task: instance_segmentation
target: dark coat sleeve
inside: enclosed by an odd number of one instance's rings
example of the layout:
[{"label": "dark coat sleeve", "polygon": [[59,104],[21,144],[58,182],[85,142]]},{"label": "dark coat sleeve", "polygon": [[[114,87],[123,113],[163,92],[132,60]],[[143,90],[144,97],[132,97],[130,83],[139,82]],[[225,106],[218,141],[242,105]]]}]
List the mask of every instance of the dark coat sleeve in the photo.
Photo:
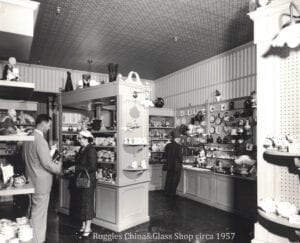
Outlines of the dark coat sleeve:
[{"label": "dark coat sleeve", "polygon": [[77,171],[81,171],[85,169],[90,173],[92,173],[96,171],[97,169],[97,152],[94,148],[90,148],[86,151],[84,151],[82,156],[78,156],[78,160],[82,160],[83,161],[79,161],[75,167]]}]

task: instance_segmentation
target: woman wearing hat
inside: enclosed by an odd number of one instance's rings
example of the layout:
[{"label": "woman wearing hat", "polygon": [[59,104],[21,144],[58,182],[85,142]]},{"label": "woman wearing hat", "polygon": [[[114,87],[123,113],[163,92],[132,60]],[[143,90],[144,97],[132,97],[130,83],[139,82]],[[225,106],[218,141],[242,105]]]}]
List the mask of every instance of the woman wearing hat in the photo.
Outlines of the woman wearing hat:
[{"label": "woman wearing hat", "polygon": [[183,157],[182,152],[182,148],[180,144],[180,133],[176,130],[175,130],[171,132],[171,143],[166,144],[164,155],[164,159],[166,159],[166,162],[163,168],[167,171],[165,186],[164,190],[165,190],[166,195],[171,196],[175,196],[177,187],[178,186],[181,174]]},{"label": "woman wearing hat", "polygon": [[89,175],[90,181],[90,188],[78,188],[75,184],[74,187],[73,193],[74,200],[72,200],[73,204],[71,208],[71,214],[82,221],[82,225],[80,230],[76,232],[79,236],[79,238],[84,238],[89,236],[91,232],[91,222],[94,217],[94,195],[96,183],[97,157],[97,152],[91,143],[93,142],[93,135],[88,131],[81,131],[78,137],[81,147],[76,157],[76,161],[75,166],[71,169],[75,170],[75,178],[77,178],[80,173],[86,175],[86,171]]}]

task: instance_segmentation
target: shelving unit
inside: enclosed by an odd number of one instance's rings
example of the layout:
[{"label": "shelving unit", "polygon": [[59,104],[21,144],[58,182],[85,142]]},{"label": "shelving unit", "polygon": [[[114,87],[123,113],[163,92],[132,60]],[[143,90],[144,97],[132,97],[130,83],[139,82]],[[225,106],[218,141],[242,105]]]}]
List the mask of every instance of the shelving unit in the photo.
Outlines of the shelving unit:
[{"label": "shelving unit", "polygon": [[[101,168],[105,166],[111,168],[115,171],[115,181],[112,182],[105,179],[99,179],[96,189],[96,216],[93,220],[93,223],[117,232],[119,232],[142,223],[149,221],[148,210],[148,184],[149,180],[148,171],[144,169],[143,173],[125,171],[135,161],[140,162],[145,159],[148,168],[147,156],[148,152],[148,144],[123,144],[124,139],[128,138],[132,139],[136,137],[148,138],[149,129],[148,124],[149,111],[141,103],[146,97],[144,91],[146,87],[138,83],[116,82],[110,83],[60,94],[62,109],[67,108],[69,112],[73,110],[81,110],[86,116],[99,119],[103,115],[102,124],[109,123],[116,127],[112,130],[92,131],[96,141],[97,137],[113,137],[117,146],[110,146],[98,145],[94,147],[98,150],[109,150],[115,153],[115,159],[113,162],[100,160],[98,163]],[[65,178],[60,181],[60,212],[68,213],[69,198],[65,196],[69,193],[68,188],[68,182]],[[137,128],[129,130],[123,128],[128,126],[133,120],[139,124]],[[140,92],[137,98],[131,97],[134,91]],[[88,104],[92,104],[92,111],[88,111]],[[111,117],[116,117],[115,122]],[[113,104],[110,100],[114,100]]]},{"label": "shelving unit", "polygon": [[[30,101],[23,101],[29,99],[34,89],[34,83],[17,82],[9,81],[0,81],[0,110],[15,109],[18,113],[18,111],[22,111],[37,112],[37,103]],[[5,188],[0,190],[0,197],[4,196],[7,197],[15,195],[25,194],[29,194],[34,193],[34,188],[31,182],[29,180],[28,184],[18,187],[13,187]],[[23,141],[33,141],[35,136],[17,135],[0,135],[0,142],[3,143],[10,142],[8,143]],[[17,124],[17,126],[33,126],[33,124]],[[0,155],[1,156],[10,156],[13,152],[9,148],[10,154],[4,154]],[[17,100],[21,98],[23,100]]]},{"label": "shelving unit", "polygon": [[[150,163],[161,163],[162,156],[164,151],[164,147],[166,143],[170,140],[168,137],[170,132],[175,128],[175,110],[171,109],[161,108],[150,108],[149,111],[149,136],[150,134],[149,140],[150,150],[151,152]],[[154,181],[151,183],[155,184],[159,184]],[[160,145],[161,149],[156,148],[154,147],[159,147]]]}]

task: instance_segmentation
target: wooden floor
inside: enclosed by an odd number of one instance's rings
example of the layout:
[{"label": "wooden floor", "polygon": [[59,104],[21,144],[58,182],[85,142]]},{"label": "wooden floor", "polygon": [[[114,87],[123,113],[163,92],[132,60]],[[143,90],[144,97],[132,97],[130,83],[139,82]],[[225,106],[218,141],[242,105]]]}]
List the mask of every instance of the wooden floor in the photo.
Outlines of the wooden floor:
[{"label": "wooden floor", "polygon": [[[78,240],[74,233],[79,228],[79,222],[75,222],[71,217],[56,213],[56,207],[57,201],[55,196],[52,197],[51,204],[49,210],[47,236],[47,242],[60,242],[64,243],[83,242],[111,242],[118,243],[129,242],[142,243],[161,242],[165,243],[170,242],[188,242],[203,243],[224,242],[228,243],[232,242],[245,243],[250,242],[253,237],[253,223],[243,218],[184,198],[178,197],[172,198],[166,197],[162,191],[156,191],[154,192],[149,192],[149,208],[150,222],[135,227],[118,234],[97,226],[92,226],[93,232],[89,239],[82,240]],[[0,207],[0,218],[13,218],[19,215],[20,211],[16,210],[10,204]],[[123,239],[109,239],[109,237],[120,237]],[[231,239],[222,239],[226,237]]]}]

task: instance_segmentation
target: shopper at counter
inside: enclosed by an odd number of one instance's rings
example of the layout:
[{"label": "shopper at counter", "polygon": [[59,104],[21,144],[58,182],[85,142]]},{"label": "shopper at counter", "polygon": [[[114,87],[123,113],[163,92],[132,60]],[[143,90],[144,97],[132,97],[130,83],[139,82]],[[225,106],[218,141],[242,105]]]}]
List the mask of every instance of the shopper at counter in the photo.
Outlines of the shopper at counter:
[{"label": "shopper at counter", "polygon": [[82,226],[80,230],[75,233],[79,234],[79,238],[84,238],[89,236],[91,232],[91,222],[95,215],[94,208],[94,197],[96,182],[97,158],[97,152],[91,143],[93,142],[93,135],[88,131],[81,131],[78,138],[81,145],[81,147],[76,157],[76,164],[68,169],[75,171],[75,178],[78,178],[79,174],[83,175],[87,172],[89,176],[90,182],[89,188],[78,188],[75,181],[75,185],[73,185],[73,190],[72,194],[77,197],[74,201],[73,209],[71,209],[71,214],[76,218],[82,220]]},{"label": "shopper at counter", "polygon": [[175,196],[176,194],[176,190],[179,183],[181,174],[183,157],[182,152],[182,148],[180,144],[180,136],[179,131],[175,130],[171,132],[171,142],[166,145],[164,154],[164,158],[166,161],[164,166],[163,169],[167,171],[165,186],[164,191],[165,189],[165,194],[169,196]]},{"label": "shopper at counter", "polygon": [[51,128],[51,118],[45,114],[41,114],[36,119],[36,129],[33,131],[34,141],[28,141],[24,142],[23,151],[23,155],[26,165],[26,174],[30,179],[34,185],[35,191],[31,198],[31,221],[34,233],[33,242],[37,243],[46,242],[47,215],[50,195],[52,184],[52,174],[59,174],[61,171],[61,162],[53,162],[50,155],[49,145],[43,135]]}]

